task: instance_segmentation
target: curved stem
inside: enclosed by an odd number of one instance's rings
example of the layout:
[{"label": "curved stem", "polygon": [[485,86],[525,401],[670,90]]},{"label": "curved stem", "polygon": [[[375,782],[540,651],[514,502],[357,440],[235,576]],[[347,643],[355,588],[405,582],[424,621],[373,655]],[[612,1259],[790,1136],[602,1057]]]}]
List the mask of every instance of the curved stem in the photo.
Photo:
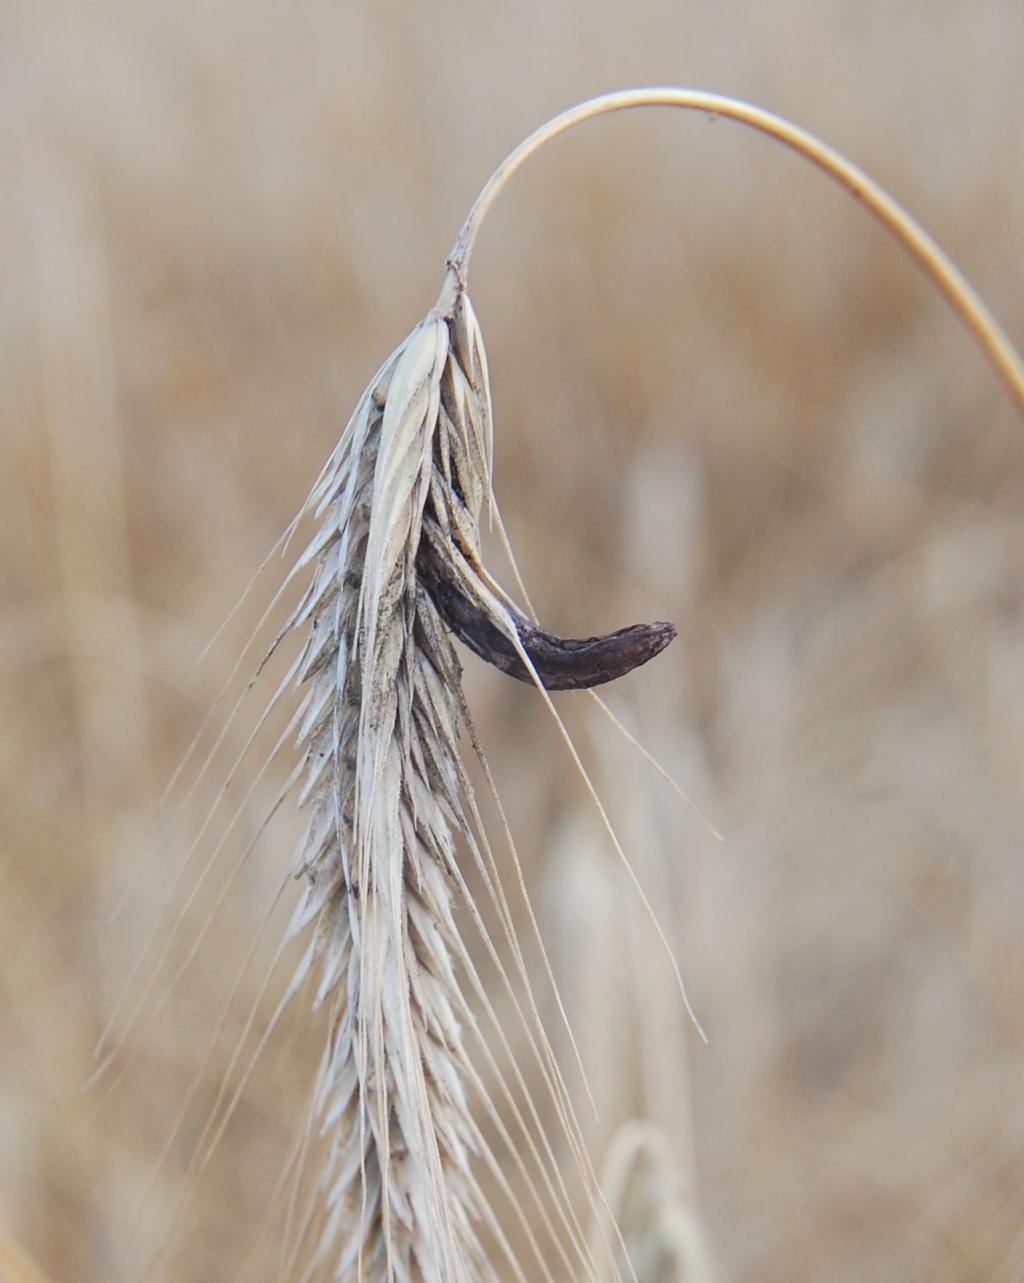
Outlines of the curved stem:
[{"label": "curved stem", "polygon": [[651,87],[612,93],[586,101],[558,115],[531,134],[498,167],[482,189],[461,230],[447,264],[461,286],[465,283],[470,258],[482,220],[509,179],[533,154],[557,136],[586,121],[616,111],[640,107],[677,107],[732,119],[769,136],[798,152],[843,186],[872,212],[924,269],[973,334],[1023,416],[1024,412],[1024,361],[972,286],[929,234],[872,178],[814,135],[783,118],[739,100],[701,91],[668,87]]}]

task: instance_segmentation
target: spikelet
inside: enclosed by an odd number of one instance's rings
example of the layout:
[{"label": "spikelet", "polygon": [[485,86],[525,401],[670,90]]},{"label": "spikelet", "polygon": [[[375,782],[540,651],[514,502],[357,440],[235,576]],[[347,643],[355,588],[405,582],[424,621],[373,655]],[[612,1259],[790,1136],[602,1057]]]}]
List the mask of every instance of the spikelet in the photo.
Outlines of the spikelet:
[{"label": "spikelet", "polygon": [[298,564],[313,564],[311,585],[285,627],[309,629],[294,675],[303,692],[299,741],[304,751],[302,802],[310,816],[293,871],[308,882],[290,929],[295,934],[312,923],[312,943],[300,971],[319,966],[317,1002],[330,1004],[329,1042],[318,1085],[317,1111],[329,1147],[324,1179],[326,1215],[316,1254],[340,1279],[397,1280],[401,1283],[465,1283],[490,1275],[475,1233],[483,1208],[469,1169],[476,1138],[465,1094],[464,1028],[472,1019],[458,982],[468,958],[453,917],[457,834],[471,838],[458,755],[461,671],[447,630],[424,584],[424,574],[455,578],[487,608],[496,627],[515,632],[478,572],[478,520],[490,483],[491,417],[486,365],[479,329],[467,297],[458,291],[446,314],[440,305],[386,362],[363,398],[308,503],[323,524]]}]

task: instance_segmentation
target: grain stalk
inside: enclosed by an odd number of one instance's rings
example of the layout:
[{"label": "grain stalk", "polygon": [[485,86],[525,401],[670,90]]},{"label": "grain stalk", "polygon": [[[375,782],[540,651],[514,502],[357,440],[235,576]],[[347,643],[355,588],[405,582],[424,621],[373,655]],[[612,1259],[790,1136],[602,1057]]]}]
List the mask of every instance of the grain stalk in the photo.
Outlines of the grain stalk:
[{"label": "grain stalk", "polygon": [[[338,1279],[416,1283],[471,1283],[496,1276],[480,1239],[486,1230],[517,1277],[594,1277],[598,1268],[531,1103],[517,1135],[501,1131],[501,1109],[489,1098],[474,1060],[487,1048],[478,1026],[480,1005],[491,1015],[456,915],[464,909],[494,952],[461,870],[456,845],[461,842],[491,898],[523,982],[526,974],[460,756],[458,737],[467,720],[452,633],[498,668],[547,692],[610,681],[656,655],[675,635],[670,624],[635,626],[602,638],[564,639],[543,630],[519,610],[481,563],[479,529],[484,504],[491,505],[492,405],[483,342],[466,286],[470,258],[483,218],[512,175],[536,151],[573,126],[609,112],[640,106],[675,106],[739,121],[789,146],[838,181],[878,217],[930,276],[975,336],[1020,409],[1024,410],[1024,365],[981,301],[935,242],[868,176],[804,130],[744,103],[697,91],[655,88],[614,94],[585,103],[548,122],[512,153],[485,185],[457,240],[438,303],[376,374],[304,508],[321,526],[295,568],[311,571],[311,584],[279,635],[304,629],[305,641],[290,675],[302,692],[297,723],[309,820],[292,869],[307,885],[289,930],[313,933],[296,981],[318,969],[317,1003],[329,1009],[329,1042],[316,1093],[316,1112],[328,1145],[314,1267],[328,1266]],[[524,1273],[477,1181],[476,1167],[484,1163],[500,1184],[504,1169],[485,1141],[470,1101],[471,1088],[501,1136],[513,1164],[529,1149],[534,1209],[554,1247],[538,1246],[522,1208],[515,1203],[535,1258]],[[594,1189],[565,1089],[529,997],[521,1013],[586,1188]]]}]

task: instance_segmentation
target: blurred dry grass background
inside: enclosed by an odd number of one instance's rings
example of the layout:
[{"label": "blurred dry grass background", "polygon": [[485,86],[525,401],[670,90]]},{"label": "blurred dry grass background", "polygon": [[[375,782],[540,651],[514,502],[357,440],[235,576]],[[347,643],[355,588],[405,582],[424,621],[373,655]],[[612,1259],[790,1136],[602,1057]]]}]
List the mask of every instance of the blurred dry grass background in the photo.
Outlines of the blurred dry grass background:
[{"label": "blurred dry grass background", "polygon": [[[979,355],[914,269],[852,203],[797,160],[736,129],[668,112],[591,125],[534,161],[489,220],[474,263],[474,298],[489,346],[497,412],[497,489],[541,619],[580,634],[654,617],[678,621],[680,641],[609,700],[726,832],[720,847],[585,702],[562,702],[678,953],[711,1046],[686,1027],[669,969],[532,693],[468,662],[468,682],[601,1111],[586,1123],[598,1165],[623,1121],[647,1116],[668,1135],[677,1166],[672,1196],[697,1239],[687,1277],[770,1283],[1024,1279],[1024,431]],[[204,783],[114,926],[109,911],[167,821],[158,795],[259,614],[248,606],[203,666],[192,662],[294,512],[372,371],[433,300],[456,227],[493,164],[533,125],[582,96],[635,83],[687,83],[747,97],[812,127],[888,185],[952,253],[1018,341],[1024,336],[1024,8],[1014,0],[723,5],[697,0],[460,6],[308,0],[302,5],[8,0],[0,22],[0,510],[0,1270],[27,1281],[26,1253],[53,1283],[135,1277],[172,1217],[183,1171],[277,939],[272,926],[209,1060],[203,1054],[300,826],[287,807],[235,884],[200,953],[151,1020],[137,1022],[108,1092],[81,1090],[128,969],[160,924],[158,907],[214,792]],[[302,1109],[322,1031],[297,1007],[264,1056],[164,1260],[164,1277],[188,1281],[271,1276],[258,1232]],[[288,762],[231,790],[245,846],[285,776]],[[196,1072],[192,1107],[140,1215],[136,1205]],[[182,963],[199,918],[191,913],[169,960]]]}]

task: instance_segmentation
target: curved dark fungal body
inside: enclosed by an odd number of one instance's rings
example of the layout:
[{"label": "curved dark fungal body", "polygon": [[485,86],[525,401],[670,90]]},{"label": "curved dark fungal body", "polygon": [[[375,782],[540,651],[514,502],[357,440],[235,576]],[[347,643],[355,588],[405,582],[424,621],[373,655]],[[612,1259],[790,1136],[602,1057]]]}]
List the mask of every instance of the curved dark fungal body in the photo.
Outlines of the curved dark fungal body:
[{"label": "curved dark fungal body", "polygon": [[[546,690],[586,689],[615,680],[656,656],[676,637],[676,627],[666,622],[635,625],[598,637],[572,639],[545,632],[509,608],[522,646]],[[458,588],[429,565],[421,566],[421,577],[442,619],[461,641],[488,663],[520,681],[531,684],[535,681],[513,644]]]}]

